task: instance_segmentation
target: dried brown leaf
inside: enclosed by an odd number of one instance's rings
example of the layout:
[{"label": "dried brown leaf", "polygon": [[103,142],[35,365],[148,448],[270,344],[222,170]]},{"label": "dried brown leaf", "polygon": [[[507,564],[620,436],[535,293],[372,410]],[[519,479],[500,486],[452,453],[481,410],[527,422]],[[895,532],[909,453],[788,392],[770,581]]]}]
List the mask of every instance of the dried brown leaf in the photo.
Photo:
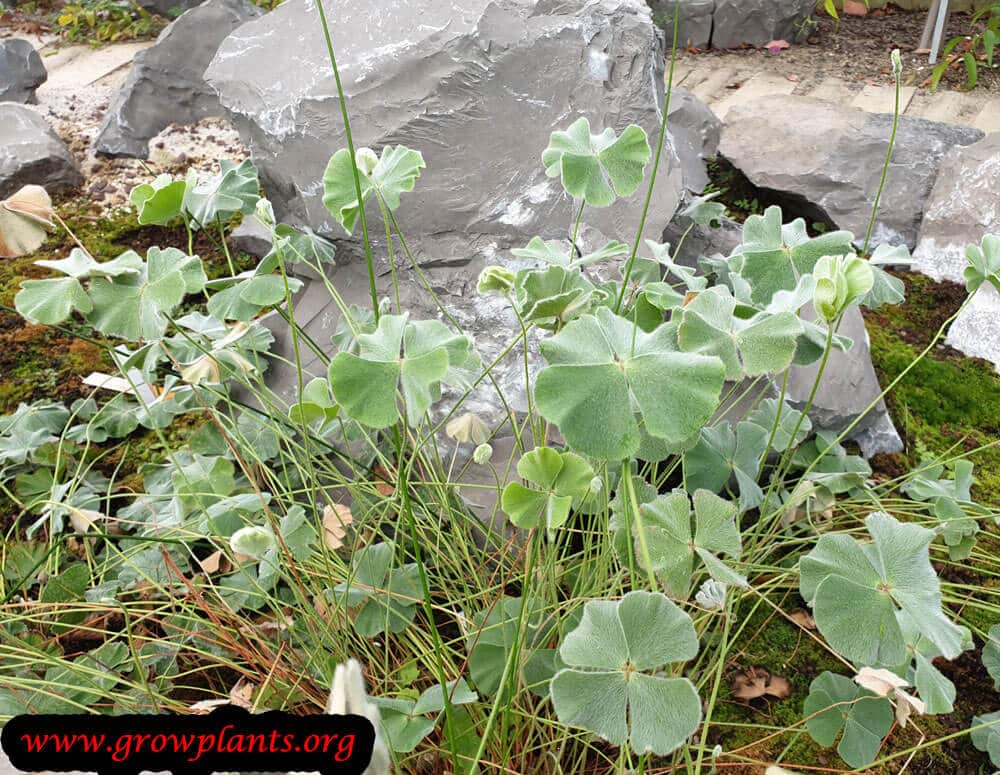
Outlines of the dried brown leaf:
[{"label": "dried brown leaf", "polygon": [[804,609],[797,609],[789,614],[790,619],[804,629],[815,630],[816,626],[815,620],[811,614]]},{"label": "dried brown leaf", "polygon": [[353,516],[349,508],[341,503],[324,506],[322,520],[324,529],[323,542],[328,549],[335,550],[343,547],[343,540],[346,534],[346,529],[353,521]]},{"label": "dried brown leaf", "polygon": [[38,249],[46,238],[46,230],[53,227],[53,212],[51,200],[44,188],[34,185],[28,185],[23,187],[8,198],[0,202],[0,257],[15,257],[25,255]]},{"label": "dried brown leaf", "polygon": [[732,679],[732,693],[735,698],[746,700],[752,700],[766,695],[781,699],[785,699],[790,695],[791,687],[787,679],[781,676],[773,675],[763,667],[752,667],[745,671],[739,671]]}]

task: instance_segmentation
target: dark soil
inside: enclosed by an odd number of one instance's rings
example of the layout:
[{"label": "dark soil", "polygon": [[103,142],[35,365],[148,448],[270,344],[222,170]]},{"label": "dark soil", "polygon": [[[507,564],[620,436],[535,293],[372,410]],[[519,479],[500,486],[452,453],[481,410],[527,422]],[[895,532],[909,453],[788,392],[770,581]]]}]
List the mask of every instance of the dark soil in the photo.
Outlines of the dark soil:
[{"label": "dark soil", "polygon": [[[931,74],[927,54],[915,54],[927,15],[926,11],[904,11],[890,6],[885,9],[874,10],[865,17],[842,16],[839,21],[824,15],[815,15],[813,25],[796,45],[776,53],[756,48],[700,52],[698,56],[725,58],[737,57],[767,61],[769,65],[778,64],[803,80],[809,77],[835,77],[848,81],[881,84],[892,83],[890,56],[893,49],[900,48],[904,67],[904,85],[921,86]],[[1000,91],[1000,56],[992,70],[982,61],[979,66],[979,83],[976,90]],[[951,13],[944,38],[945,43],[953,37],[970,35],[971,14]],[[940,89],[961,89],[966,83],[965,69],[957,62],[941,80]],[[984,28],[981,22],[976,29]]]}]

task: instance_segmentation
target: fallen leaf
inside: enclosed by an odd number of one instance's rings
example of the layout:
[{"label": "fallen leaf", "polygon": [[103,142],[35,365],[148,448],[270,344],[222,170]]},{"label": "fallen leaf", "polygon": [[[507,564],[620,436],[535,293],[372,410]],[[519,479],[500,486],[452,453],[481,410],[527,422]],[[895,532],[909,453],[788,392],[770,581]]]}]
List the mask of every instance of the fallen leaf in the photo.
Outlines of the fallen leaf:
[{"label": "fallen leaf", "polygon": [[916,48],[913,53],[920,55],[927,55],[931,53],[931,49],[927,48]]},{"label": "fallen leaf", "polygon": [[92,529],[96,529],[96,524],[97,520],[103,519],[105,515],[98,511],[88,509],[84,509],[68,506],[67,510],[70,522],[75,532],[80,533],[85,533]]},{"label": "fallen leaf", "polygon": [[219,549],[204,558],[197,561],[204,572],[208,575],[220,572],[227,573],[231,570],[231,563]]},{"label": "fallen leaf", "polygon": [[789,614],[790,619],[804,629],[815,630],[816,626],[815,620],[809,612],[803,609],[798,609]]},{"label": "fallen leaf", "polygon": [[796,83],[800,82],[800,76],[793,73],[784,75],[786,79],[791,82]]},{"label": "fallen leaf", "polygon": [[868,9],[865,3],[857,0],[843,0],[843,12],[847,15],[859,17],[865,17],[868,13]]},{"label": "fallen leaf", "polygon": [[230,690],[229,697],[231,704],[241,707],[248,710],[251,709],[251,700],[255,685],[244,679],[240,679]]},{"label": "fallen leaf", "polygon": [[901,727],[905,728],[913,711],[922,716],[926,710],[926,706],[924,702],[918,698],[905,692],[900,689],[896,689],[895,693],[896,703],[896,718]]},{"label": "fallen leaf", "polygon": [[394,474],[390,472],[380,465],[376,465],[373,470],[376,478],[376,490],[385,497],[389,497],[393,495],[395,491],[394,487],[391,483],[394,478]]},{"label": "fallen leaf", "polygon": [[854,677],[853,681],[863,688],[883,697],[887,697],[896,690],[911,685],[905,680],[889,670],[879,668],[863,667]]},{"label": "fallen leaf", "polygon": [[7,199],[0,201],[0,257],[17,257],[31,253],[38,249],[46,238],[47,229],[53,228],[53,212],[51,199],[43,187],[35,185],[29,185],[21,188]]},{"label": "fallen leaf", "polygon": [[791,689],[790,684],[787,679],[781,676],[773,675],[763,667],[752,667],[745,671],[740,671],[732,679],[732,695],[738,699],[751,700],[767,695],[780,699],[785,699],[790,695]]},{"label": "fallen leaf", "polygon": [[777,39],[766,43],[764,47],[772,53],[779,53],[783,50],[790,48],[790,44],[784,39]]},{"label": "fallen leaf", "polygon": [[328,549],[335,550],[343,547],[343,540],[346,534],[346,529],[353,521],[353,515],[347,506],[340,504],[324,506],[322,520],[324,528],[323,543]]}]

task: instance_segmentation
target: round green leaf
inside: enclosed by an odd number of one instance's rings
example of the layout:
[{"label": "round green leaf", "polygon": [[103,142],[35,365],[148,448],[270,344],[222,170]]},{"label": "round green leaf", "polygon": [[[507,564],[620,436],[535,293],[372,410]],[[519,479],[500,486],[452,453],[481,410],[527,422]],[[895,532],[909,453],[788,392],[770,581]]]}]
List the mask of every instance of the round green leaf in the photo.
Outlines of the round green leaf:
[{"label": "round green leaf", "polygon": [[543,417],[557,424],[570,446],[598,459],[621,459],[633,455],[640,447],[639,425],[631,407],[637,406],[649,434],[671,445],[682,446],[698,432],[717,408],[726,369],[719,358],[675,352],[671,332],[666,325],[651,333],[635,330],[632,323],[601,306],[593,315],[585,315],[569,323],[560,333],[542,343],[542,352],[549,365],[538,373],[535,389],[536,404]]},{"label": "round green leaf", "polygon": [[643,179],[643,170],[652,153],[645,132],[637,125],[630,125],[617,137],[612,129],[607,128],[599,135],[591,135],[589,120],[581,117],[565,131],[556,131],[551,134],[549,146],[543,151],[542,160],[548,177],[561,177],[564,188],[573,197],[582,199],[592,207],[604,207],[613,203],[616,198],[629,196],[637,190]]},{"label": "round green leaf", "polygon": [[700,700],[693,685],[685,678],[663,678],[647,672],[673,662],[687,661],[697,655],[698,643],[691,619],[663,594],[633,590],[617,601],[603,599],[586,603],[579,625],[563,639],[559,654],[567,666],[552,678],[551,695],[557,716],[562,723],[583,728],[619,746],[628,741],[637,752],[666,755],[682,744],[697,729],[701,716]]}]

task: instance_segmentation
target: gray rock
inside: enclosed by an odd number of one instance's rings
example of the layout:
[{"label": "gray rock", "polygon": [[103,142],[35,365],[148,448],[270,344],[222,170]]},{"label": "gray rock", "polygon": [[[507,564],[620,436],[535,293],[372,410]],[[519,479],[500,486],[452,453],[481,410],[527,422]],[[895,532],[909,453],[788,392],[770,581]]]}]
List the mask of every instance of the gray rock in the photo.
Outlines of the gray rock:
[{"label": "gray rock", "polygon": [[204,118],[224,115],[215,92],[204,82],[204,72],[223,39],[241,24],[262,14],[259,8],[243,0],[209,0],[185,13],[162,32],[154,46],[138,54],[126,81],[116,96],[105,118],[94,146],[97,154],[147,158],[149,141],[170,124],[192,124]]},{"label": "gray rock", "polygon": [[742,241],[743,225],[724,215],[718,227],[694,225],[689,219],[678,216],[669,225],[664,235],[664,241],[672,245],[675,250],[680,247],[674,259],[681,265],[693,268],[698,268],[700,258],[721,254],[728,257]]},{"label": "gray rock", "polygon": [[178,17],[185,12],[200,5],[204,0],[138,0],[139,6],[151,13],[159,15],[169,19],[173,19]]},{"label": "gray rock", "polygon": [[29,41],[18,38],[0,40],[0,102],[35,103],[35,90],[47,80],[47,72],[41,58]]},{"label": "gray rock", "polygon": [[[846,352],[833,349],[809,414],[815,428],[840,433],[864,415],[848,437],[857,442],[866,457],[881,453],[893,453],[903,450],[902,442],[881,398],[870,413],[864,414],[868,408],[883,392],[871,361],[870,343],[864,321],[857,307],[852,307],[843,319],[838,332],[853,339],[853,346]],[[791,404],[801,409],[806,404],[819,369],[819,363],[793,367],[789,375],[786,395]],[[816,319],[811,304],[802,309],[802,318],[810,320]]]},{"label": "gray rock", "polygon": [[935,279],[961,282],[966,264],[965,251],[967,245],[977,243],[987,234],[1000,234],[1000,133],[992,133],[977,143],[952,149],[942,159],[920,228],[920,238],[913,255],[914,269]]},{"label": "gray rock", "polygon": [[[427,164],[413,194],[406,194],[396,215],[408,244],[435,296],[429,294],[396,243],[395,254],[401,306],[415,318],[444,318],[437,301],[463,330],[472,335],[486,363],[493,361],[515,338],[520,326],[504,299],[478,296],[475,282],[485,265],[526,266],[508,252],[536,235],[549,239],[565,237],[577,210],[557,180],[546,178],[540,157],[552,130],[565,128],[580,115],[590,118],[592,132],[639,123],[656,143],[663,92],[663,50],[648,8],[638,0],[567,1],[535,0],[458,0],[458,6],[425,0],[402,5],[385,0],[372,4],[352,0],[328,5],[356,145],[376,148],[399,143],[421,151]],[[261,169],[263,186],[281,221],[310,227],[336,241],[338,265],[324,272],[347,302],[371,306],[359,232],[349,238],[322,204],[321,175],[332,153],[345,145],[340,109],[314,4],[304,0],[290,0],[263,18],[243,26],[226,40],[206,74]],[[641,213],[643,188],[634,198],[585,213],[581,244],[600,247],[609,238],[633,239]],[[296,304],[296,319],[319,346],[329,350],[340,312],[313,274],[305,271],[306,286]],[[671,141],[664,151],[645,234],[658,239],[675,211],[682,189],[681,167]],[[523,355],[517,346],[494,367],[494,377],[509,406],[525,408]],[[368,208],[380,297],[396,298],[384,235],[376,207]],[[505,414],[493,384],[484,384],[462,406],[497,426]],[[294,368],[275,362],[270,381],[275,390],[292,398],[298,382]],[[306,352],[305,371],[322,373],[321,359]],[[280,336],[274,351],[290,359],[291,349]],[[459,396],[445,393],[445,406]]]},{"label": "gray rock", "polygon": [[246,216],[242,221],[230,234],[230,243],[238,250],[262,258],[270,252],[272,245],[271,232],[252,216]]},{"label": "gray rock", "polygon": [[760,46],[777,39],[795,40],[803,23],[815,9],[816,0],[715,0],[711,42],[713,48],[731,48],[746,44]]},{"label": "gray rock", "polygon": [[[678,13],[678,49],[682,51],[689,46],[702,49],[708,48],[711,42],[713,22],[713,13],[716,5],[715,0],[680,0],[680,7]],[[677,0],[648,0],[653,14],[654,22],[665,30],[668,49],[673,39],[673,21]]]},{"label": "gray rock", "polygon": [[[356,145],[376,148],[399,143],[421,151],[427,164],[414,194],[406,195],[397,217],[411,249],[421,262],[467,264],[476,259],[494,259],[498,251],[522,244],[536,234],[550,238],[564,235],[575,214],[574,205],[557,182],[546,177],[539,159],[552,130],[565,128],[580,115],[590,118],[592,131],[638,123],[656,141],[663,90],[663,51],[648,8],[637,0],[603,0],[599,2],[536,0],[460,0],[454,5],[433,0],[327,2]],[[332,152],[346,145],[337,93],[314,3],[290,0],[271,13],[240,28],[224,42],[206,74],[259,166],[264,187],[281,220],[307,225],[352,247],[339,248],[338,256],[360,255],[358,233],[348,239],[323,205],[320,179]],[[680,168],[669,148],[660,169],[648,234],[663,230],[680,197]],[[638,196],[608,208],[588,212],[586,220],[614,237],[634,233],[642,206]],[[372,230],[378,254],[385,255],[384,237],[379,226]]]},{"label": "gray rock", "polygon": [[83,179],[75,159],[47,123],[42,116],[30,108],[12,102],[0,103],[0,198],[4,198],[28,183],[43,186],[51,193],[76,187],[81,184]]},{"label": "gray rock", "polygon": [[672,93],[668,114],[669,125],[674,141],[675,149],[681,161],[685,189],[695,194],[701,194],[709,183],[706,162],[717,154],[721,133],[722,125],[720,120],[704,102],[684,88],[675,88]]},{"label": "gray rock", "polygon": [[[809,98],[790,96],[770,96],[731,108],[724,123],[719,152],[745,174],[754,185],[768,191],[801,214],[820,220],[829,220],[838,227],[852,231],[859,240],[865,236],[887,149],[893,116],[875,114]],[[893,157],[873,236],[873,244],[885,243],[915,245],[919,224],[942,157],[954,147],[970,145],[984,136],[979,130],[912,118],[901,117]]]},{"label": "gray rock", "polygon": [[993,286],[987,283],[978,290],[972,300],[950,327],[946,339],[947,344],[971,357],[981,358],[990,362],[1000,373],[1000,295]]}]

